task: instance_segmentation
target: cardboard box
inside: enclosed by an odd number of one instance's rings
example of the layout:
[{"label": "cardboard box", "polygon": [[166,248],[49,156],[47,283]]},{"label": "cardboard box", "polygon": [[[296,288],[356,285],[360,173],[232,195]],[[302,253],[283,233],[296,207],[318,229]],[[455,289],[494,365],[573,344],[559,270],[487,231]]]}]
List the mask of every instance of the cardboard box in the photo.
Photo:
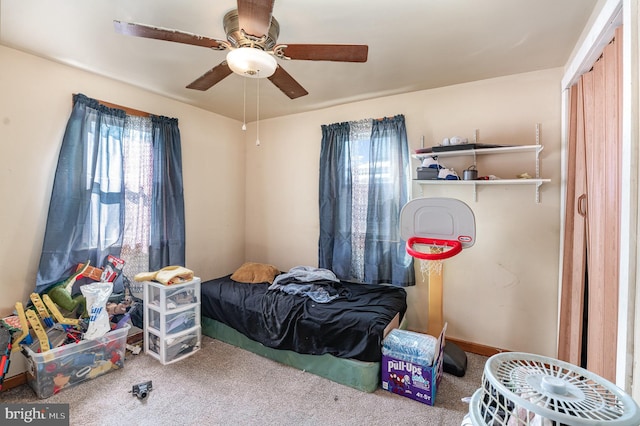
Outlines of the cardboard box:
[{"label": "cardboard box", "polygon": [[[86,277],[89,278],[94,281],[100,281],[103,271],[103,269],[91,266],[88,266],[84,272],[83,271],[82,277]],[[86,265],[81,263],[77,265],[76,269],[76,273],[82,270],[85,266]]]},{"label": "cardboard box", "polygon": [[443,372],[443,350],[446,326],[444,327],[437,341],[435,352],[436,355],[431,366],[428,361],[422,363],[383,354],[381,366],[382,388],[386,390],[432,406],[435,402],[437,389],[440,383]]},{"label": "cardboard box", "polygon": [[43,399],[49,397],[63,389],[107,373],[112,370],[124,367],[126,343],[129,325],[122,328],[110,331],[103,336],[94,340],[83,340],[78,343],[67,344],[44,352],[34,352],[29,346],[22,346],[22,352],[26,356],[27,365],[27,381],[38,397]]}]

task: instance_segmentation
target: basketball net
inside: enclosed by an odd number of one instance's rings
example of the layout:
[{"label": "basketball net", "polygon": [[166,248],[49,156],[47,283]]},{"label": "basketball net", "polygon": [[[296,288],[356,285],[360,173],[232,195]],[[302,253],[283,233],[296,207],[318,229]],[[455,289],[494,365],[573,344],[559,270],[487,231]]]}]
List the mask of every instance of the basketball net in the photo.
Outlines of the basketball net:
[{"label": "basketball net", "polygon": [[[423,281],[427,281],[430,275],[433,274],[442,275],[442,271],[443,261],[442,259],[433,260],[421,259],[418,258],[420,265],[420,269]],[[442,246],[429,246],[430,253],[438,254],[443,252],[446,248]]]},{"label": "basketball net", "polygon": [[[443,240],[428,238],[416,237],[412,237],[407,240],[407,252],[412,256],[420,261],[420,268],[423,280],[426,280],[432,274],[442,275],[442,269],[443,261],[458,254],[462,249],[461,243],[458,241]],[[420,251],[414,247],[418,245],[424,248]],[[423,250],[428,247],[428,251]]]}]

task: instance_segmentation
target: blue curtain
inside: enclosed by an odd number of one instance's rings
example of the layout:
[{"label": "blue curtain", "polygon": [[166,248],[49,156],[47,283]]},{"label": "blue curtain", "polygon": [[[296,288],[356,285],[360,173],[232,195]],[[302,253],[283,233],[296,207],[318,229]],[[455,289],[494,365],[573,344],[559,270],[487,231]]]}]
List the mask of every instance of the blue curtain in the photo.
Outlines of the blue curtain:
[{"label": "blue curtain", "polygon": [[369,166],[369,186],[367,208],[367,228],[364,254],[365,258],[364,273],[366,283],[391,283],[395,285],[407,286],[416,284],[412,258],[407,254],[404,241],[400,238],[400,213],[402,208],[410,199],[410,184],[411,178],[410,161],[404,116],[398,116],[373,121],[370,147]]},{"label": "blue curtain", "polygon": [[322,135],[319,176],[319,203],[320,225],[319,248],[319,267],[331,270],[339,277],[351,277],[352,247],[351,237],[352,203],[350,144],[350,126],[348,122],[322,126]]},{"label": "blue curtain", "polygon": [[73,109],[65,131],[58,160],[47,219],[45,235],[36,283],[36,292],[40,292],[70,275],[77,264],[89,260],[93,266],[99,266],[108,254],[119,255],[122,241],[124,221],[124,183],[122,163],[122,140],[125,118],[124,111],[103,106],[81,94],[76,94],[73,99]]},{"label": "blue curtain", "polygon": [[[127,120],[125,111],[106,107],[81,94],[77,93],[63,139],[54,180],[35,292],[40,292],[70,276],[77,264],[89,260],[93,266],[101,267],[108,254],[120,257],[125,223],[125,187],[123,167],[123,137]],[[185,229],[181,145],[177,119],[152,116],[153,148],[153,182],[150,239],[149,271],[153,271],[169,265],[185,265]],[[114,291],[122,290],[114,286]]]},{"label": "blue curtain", "polygon": [[185,223],[182,170],[181,141],[177,119],[157,116],[152,116],[153,146],[153,183],[149,261],[149,270],[154,271],[169,265],[185,265]]},{"label": "blue curtain", "polygon": [[[411,176],[410,163],[404,116],[373,120],[369,152],[369,176],[364,254],[364,283],[388,283],[400,286],[415,285],[413,260],[405,251],[405,242],[400,238],[399,221],[401,208],[409,201]],[[352,246],[352,160],[352,147],[350,122],[322,126],[322,136],[320,160],[319,202],[320,208],[319,267],[332,270],[339,278],[349,280],[354,278],[353,268],[356,256]]]}]

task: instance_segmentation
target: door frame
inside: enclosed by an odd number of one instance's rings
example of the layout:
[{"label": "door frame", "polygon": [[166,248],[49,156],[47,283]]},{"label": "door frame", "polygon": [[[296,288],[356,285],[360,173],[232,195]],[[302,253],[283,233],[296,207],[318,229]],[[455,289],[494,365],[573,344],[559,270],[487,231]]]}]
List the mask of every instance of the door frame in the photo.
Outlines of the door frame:
[{"label": "door frame", "polygon": [[[615,28],[623,24],[622,131],[622,154],[621,173],[623,185],[621,185],[620,263],[619,267],[618,324],[616,385],[631,393],[637,401],[640,395],[640,374],[633,372],[633,362],[640,357],[640,352],[634,355],[633,346],[640,347],[640,329],[634,325],[640,324],[640,310],[636,311],[635,307],[640,301],[640,294],[635,293],[638,287],[637,260],[637,243],[640,239],[638,231],[638,216],[639,185],[638,166],[639,162],[638,135],[638,122],[632,118],[638,117],[639,108],[637,88],[638,78],[638,4],[640,0],[603,0],[596,5],[601,6],[600,10],[592,17],[571,59],[568,63],[562,81],[562,130],[561,169],[562,179],[560,256],[563,256],[564,218],[566,211],[567,152],[569,105],[568,88],[577,81],[582,74],[590,69],[614,34]],[[562,258],[559,274],[559,298],[562,292]]]}]

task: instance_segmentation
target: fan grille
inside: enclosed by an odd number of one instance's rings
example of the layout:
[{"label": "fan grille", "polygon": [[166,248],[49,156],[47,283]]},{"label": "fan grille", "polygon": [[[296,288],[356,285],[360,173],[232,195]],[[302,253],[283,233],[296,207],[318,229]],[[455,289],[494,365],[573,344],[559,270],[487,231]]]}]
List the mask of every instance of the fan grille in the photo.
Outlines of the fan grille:
[{"label": "fan grille", "polygon": [[483,375],[483,385],[473,396],[469,413],[475,425],[545,425],[549,424],[570,425],[594,425],[599,424],[633,426],[640,424],[640,412],[636,403],[626,394],[613,384],[594,374],[571,364],[550,358],[521,353],[503,353],[491,357],[486,363]]}]

